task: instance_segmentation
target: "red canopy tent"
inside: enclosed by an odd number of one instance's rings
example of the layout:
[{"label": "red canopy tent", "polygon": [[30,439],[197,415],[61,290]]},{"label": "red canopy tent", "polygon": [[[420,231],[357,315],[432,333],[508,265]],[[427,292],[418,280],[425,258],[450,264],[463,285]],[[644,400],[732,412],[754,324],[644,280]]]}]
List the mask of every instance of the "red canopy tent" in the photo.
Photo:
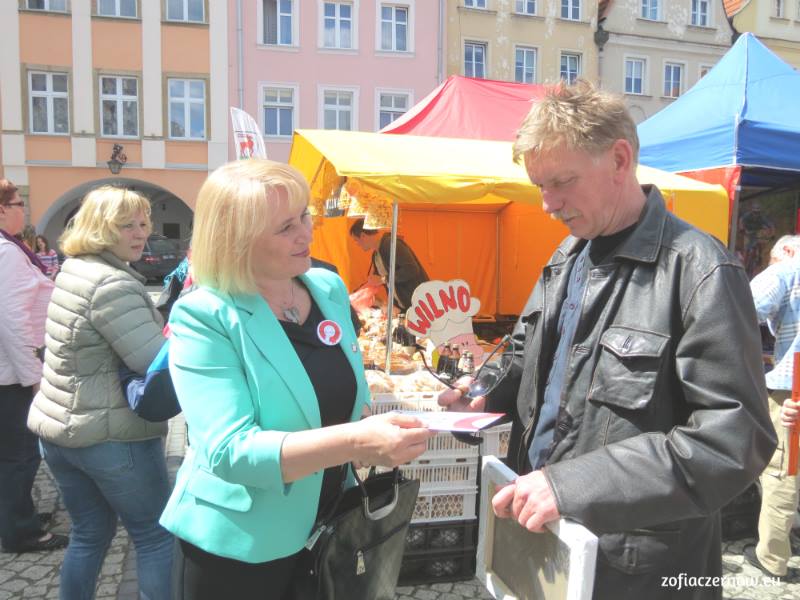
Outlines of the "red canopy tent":
[{"label": "red canopy tent", "polygon": [[506,141],[513,140],[521,122],[530,109],[532,100],[544,97],[544,85],[532,85],[454,76],[450,77],[410,110],[383,129],[380,133],[409,134],[426,136]]}]

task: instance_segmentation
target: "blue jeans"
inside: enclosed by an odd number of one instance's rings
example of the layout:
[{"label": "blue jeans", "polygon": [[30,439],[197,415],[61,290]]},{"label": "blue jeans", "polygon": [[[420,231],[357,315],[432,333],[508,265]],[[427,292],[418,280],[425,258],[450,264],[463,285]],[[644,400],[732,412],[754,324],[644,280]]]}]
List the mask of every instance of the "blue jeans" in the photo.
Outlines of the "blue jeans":
[{"label": "blue jeans", "polygon": [[133,540],[137,555],[137,568],[140,598],[151,600],[169,600],[171,595],[171,574],[174,546],[173,536],[157,523],[170,493],[162,440],[158,438],[139,442],[106,442],[83,448],[66,448],[41,440],[42,453],[58,485],[66,508],[72,520],[70,542],[65,555],[60,578],[60,600],[90,600],[94,598],[97,578],[116,529],[118,515]]},{"label": "blue jeans", "polygon": [[0,542],[4,550],[13,551],[23,542],[40,537],[43,533],[31,495],[36,474],[41,460],[36,436],[28,430],[26,423],[29,409],[33,398],[32,387],[17,385],[2,385],[0,389]]}]

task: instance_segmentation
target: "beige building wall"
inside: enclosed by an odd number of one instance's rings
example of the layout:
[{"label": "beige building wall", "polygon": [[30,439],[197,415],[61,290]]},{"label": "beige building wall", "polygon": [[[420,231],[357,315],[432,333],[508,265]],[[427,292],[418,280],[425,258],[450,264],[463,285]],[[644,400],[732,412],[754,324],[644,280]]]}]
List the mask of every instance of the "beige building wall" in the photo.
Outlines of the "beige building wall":
[{"label": "beige building wall", "polygon": [[579,63],[578,75],[591,80],[597,79],[597,48],[592,40],[597,18],[597,2],[585,0],[574,0],[573,4],[579,8],[576,20],[561,18],[561,2],[537,0],[534,14],[518,13],[516,0],[485,0],[485,9],[479,0],[447,0],[446,31],[446,75],[473,75],[464,58],[468,43],[485,47],[485,67],[484,78],[507,81],[520,80],[515,66],[518,49],[535,51],[525,55],[529,58],[535,56],[532,83],[554,82],[560,78],[562,55],[570,55],[570,64]]},{"label": "beige building wall", "polygon": [[[611,0],[602,27],[609,35],[600,55],[600,80],[603,88],[624,94],[634,119],[640,123],[667,106],[693,86],[707,70],[711,69],[730,47],[732,33],[721,3],[709,0],[707,17],[705,25],[692,25],[692,0],[657,0],[654,5],[658,10],[655,19],[642,18],[642,0]],[[675,72],[679,73],[679,85],[675,85]]]},{"label": "beige building wall", "polygon": [[[800,2],[796,0],[784,0],[779,3],[774,0],[766,1],[740,2],[739,12],[733,16],[734,28],[740,33],[750,32],[754,34],[770,49],[796,69],[800,69]],[[778,14],[778,6],[782,8]]]},{"label": "beige building wall", "polygon": [[[155,233],[174,232],[177,223],[181,239],[189,236],[195,196],[209,172],[227,160],[227,49],[227,11],[224,3],[205,2],[203,22],[183,22],[167,18],[164,0],[139,0],[134,17],[99,15],[96,0],[69,0],[66,12],[27,9],[27,0],[3,0],[0,4],[0,21],[4,26],[4,35],[0,37],[0,174],[20,186],[27,203],[28,220],[53,242],[85,193],[104,183],[118,183],[144,192],[153,201]],[[170,132],[168,80],[173,77],[203,82],[204,135],[177,139]],[[106,76],[136,80],[135,110],[138,126],[134,136],[104,133],[100,78]],[[31,78],[34,73],[66,82],[66,90],[45,89],[46,102],[67,102],[67,121],[41,132],[41,120],[34,126],[33,112],[41,116],[40,106],[34,111],[33,98],[43,95]],[[107,164],[115,144],[123,145],[127,161],[118,175],[111,174]],[[53,122],[53,104],[48,104],[47,115]]]}]

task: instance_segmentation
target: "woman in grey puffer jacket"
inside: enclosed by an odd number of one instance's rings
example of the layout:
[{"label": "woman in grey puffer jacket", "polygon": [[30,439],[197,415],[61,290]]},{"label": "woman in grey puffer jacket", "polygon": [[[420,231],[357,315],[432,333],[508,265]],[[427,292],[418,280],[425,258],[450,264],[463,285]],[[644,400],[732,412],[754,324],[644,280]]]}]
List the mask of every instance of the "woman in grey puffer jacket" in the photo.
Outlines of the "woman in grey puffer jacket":
[{"label": "woman in grey puffer jacket", "polygon": [[118,377],[121,364],[143,375],[163,344],[162,321],[143,285],[144,279],[127,264],[140,258],[151,227],[149,201],[136,192],[107,186],[90,192],[62,238],[62,249],[68,257],[61,269],[48,310],[43,377],[28,418],[28,427],[41,438],[43,455],[57,483],[73,524],[61,574],[60,593],[61,600],[90,600],[94,597],[97,577],[120,517],[136,546],[140,592],[150,600],[169,599],[173,543],[171,535],[157,523],[170,493],[163,448],[166,425],[146,422],[130,410]]}]

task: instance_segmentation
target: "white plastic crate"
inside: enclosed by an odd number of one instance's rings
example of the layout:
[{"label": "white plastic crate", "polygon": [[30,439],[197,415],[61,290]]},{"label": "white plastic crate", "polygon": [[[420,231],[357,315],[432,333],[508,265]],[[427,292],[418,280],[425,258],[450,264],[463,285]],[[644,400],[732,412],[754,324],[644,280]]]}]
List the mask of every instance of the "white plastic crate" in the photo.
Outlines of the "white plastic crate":
[{"label": "white plastic crate", "polygon": [[442,410],[437,401],[438,396],[438,392],[397,392],[393,393],[383,393],[373,394],[372,399],[372,408],[374,414],[380,414],[396,410],[425,411],[433,412]]},{"label": "white plastic crate", "polygon": [[411,521],[412,523],[425,522],[435,522],[470,519],[476,518],[476,501],[478,492],[477,485],[464,489],[420,491],[415,506]]},{"label": "white plastic crate", "polygon": [[402,473],[409,479],[418,479],[420,483],[420,491],[427,491],[432,490],[441,491],[453,489],[462,489],[477,485],[477,475],[479,467],[479,457],[460,458],[426,459],[424,454],[420,458],[400,466]]},{"label": "white plastic crate", "polygon": [[467,444],[458,440],[450,432],[440,432],[428,440],[427,449],[419,458],[422,459],[451,458],[474,457],[479,456],[479,446]]},{"label": "white plastic crate", "polygon": [[509,444],[511,429],[511,423],[506,423],[482,432],[483,441],[480,447],[480,456],[486,456],[493,455],[499,458],[505,458],[508,453]]}]

